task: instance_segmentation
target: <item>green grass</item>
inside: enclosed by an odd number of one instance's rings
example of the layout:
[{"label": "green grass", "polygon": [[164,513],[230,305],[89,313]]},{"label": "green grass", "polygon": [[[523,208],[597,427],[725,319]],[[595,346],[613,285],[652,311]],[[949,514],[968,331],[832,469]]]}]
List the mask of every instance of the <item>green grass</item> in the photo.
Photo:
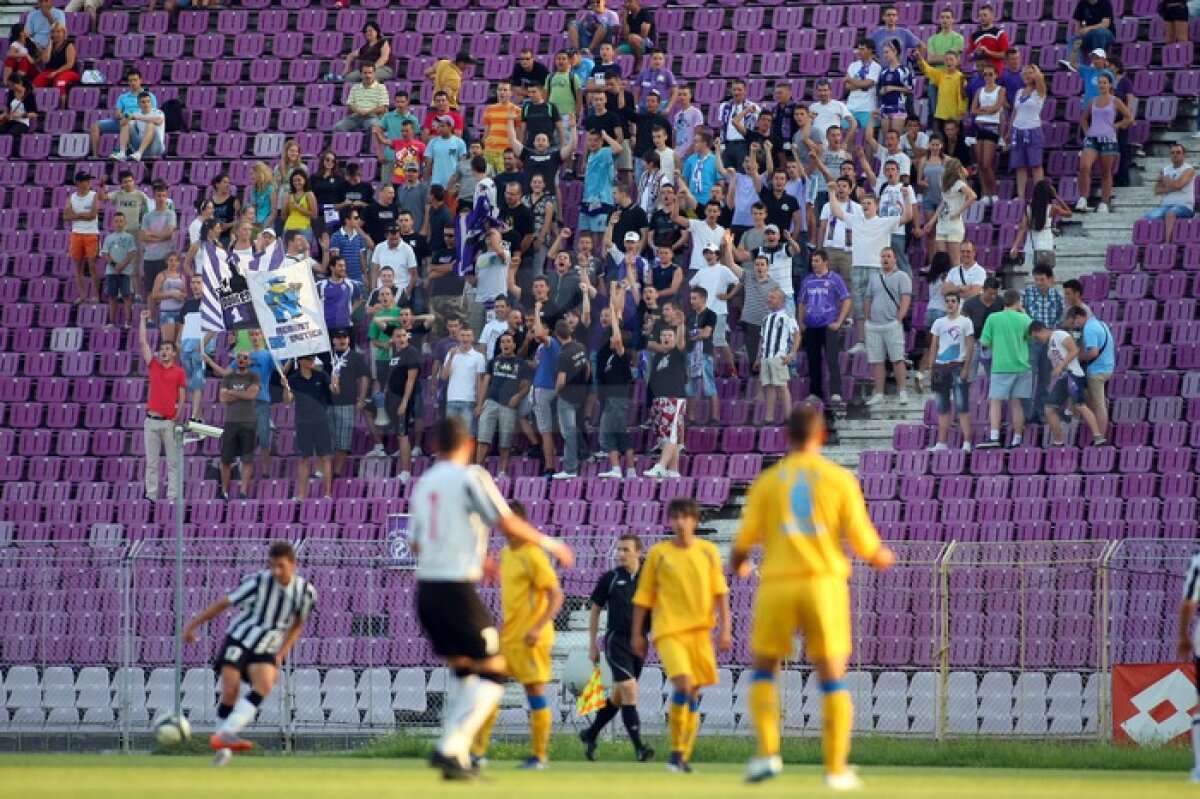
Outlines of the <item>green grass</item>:
[{"label": "green grass", "polygon": [[[667,774],[661,763],[639,764],[612,761],[598,763],[558,762],[547,772],[527,773],[515,771],[511,762],[494,762],[487,771],[488,780],[470,787],[445,783],[418,760],[319,756],[238,758],[228,769],[212,770],[206,757],[17,755],[0,757],[0,797],[71,799],[220,799],[278,797],[289,799],[361,799],[365,797],[517,797],[524,799],[610,799],[615,796],[700,799],[729,799],[733,796],[794,797],[820,795],[820,768],[812,765],[789,765],[782,777],[767,784],[747,788],[741,781],[741,765],[697,763],[698,773],[686,775]],[[880,766],[863,770],[869,788],[860,796],[923,799],[1124,799],[1190,797],[1197,793],[1182,771],[1171,773],[1096,770],[962,769]]]}]

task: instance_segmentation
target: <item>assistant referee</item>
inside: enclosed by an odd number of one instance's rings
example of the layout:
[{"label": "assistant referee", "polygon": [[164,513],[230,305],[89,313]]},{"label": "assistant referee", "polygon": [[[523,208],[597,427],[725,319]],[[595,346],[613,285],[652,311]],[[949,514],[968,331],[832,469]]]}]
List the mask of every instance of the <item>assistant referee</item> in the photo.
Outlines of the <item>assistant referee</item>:
[{"label": "assistant referee", "polygon": [[607,631],[604,640],[604,654],[613,675],[614,686],[605,706],[598,711],[590,727],[580,732],[587,758],[594,761],[598,737],[603,728],[619,713],[633,744],[638,761],[644,762],[653,758],[654,750],[644,745],[640,735],[640,722],[637,706],[637,681],[642,671],[643,661],[634,654],[631,644],[633,609],[632,599],[636,591],[643,548],[640,540],[635,534],[623,534],[617,541],[618,566],[600,577],[591,596],[591,612],[589,620],[589,657],[594,664],[599,662],[600,650],[597,644],[600,614],[605,607],[608,612]]}]

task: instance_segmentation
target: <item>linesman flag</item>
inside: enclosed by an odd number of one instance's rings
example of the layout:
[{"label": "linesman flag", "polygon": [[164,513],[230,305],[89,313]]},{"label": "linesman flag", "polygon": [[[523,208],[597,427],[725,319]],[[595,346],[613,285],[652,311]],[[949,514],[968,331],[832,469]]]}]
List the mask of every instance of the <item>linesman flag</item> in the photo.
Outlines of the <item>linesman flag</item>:
[{"label": "linesman flag", "polygon": [[606,692],[599,666],[595,666],[588,681],[579,695],[576,705],[577,715],[582,716],[591,714],[602,708],[606,703]]}]

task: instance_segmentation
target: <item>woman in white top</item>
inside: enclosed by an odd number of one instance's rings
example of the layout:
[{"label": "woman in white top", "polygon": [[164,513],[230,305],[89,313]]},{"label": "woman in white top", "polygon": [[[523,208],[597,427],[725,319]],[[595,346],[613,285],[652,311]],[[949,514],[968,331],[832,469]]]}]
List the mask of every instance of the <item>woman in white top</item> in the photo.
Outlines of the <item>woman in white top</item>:
[{"label": "woman in white top", "polygon": [[987,206],[997,202],[996,150],[1000,139],[1000,132],[1003,115],[1007,105],[1006,92],[996,81],[996,68],[987,62],[980,68],[985,84],[977,90],[972,100],[970,110],[975,122],[975,159],[979,169],[982,203]]},{"label": "woman in white top", "polygon": [[1044,139],[1041,116],[1047,93],[1045,77],[1037,66],[1030,65],[1025,67],[1022,73],[1024,85],[1016,95],[1011,114],[1012,137],[1009,158],[1009,166],[1016,173],[1018,198],[1026,200],[1026,186],[1031,176],[1034,183],[1044,179],[1043,156]]},{"label": "woman in white top", "polygon": [[1049,181],[1043,179],[1034,185],[1032,202],[1026,206],[1010,255],[1016,257],[1025,245],[1027,238],[1033,253],[1034,266],[1044,265],[1053,268],[1056,264],[1053,224],[1055,217],[1068,218],[1074,214],[1069,205],[1062,201]]},{"label": "woman in white top", "polygon": [[211,199],[205,199],[199,204],[197,217],[188,225],[188,237],[189,245],[196,245],[200,240],[202,227],[205,222],[213,218],[215,207]]},{"label": "woman in white top", "polygon": [[965,169],[959,160],[949,156],[944,162],[941,185],[941,200],[936,213],[924,224],[924,235],[934,232],[933,252],[946,252],[949,256],[951,265],[961,264],[961,244],[965,237],[965,224],[961,218],[968,207],[976,200],[976,196],[966,181]]}]

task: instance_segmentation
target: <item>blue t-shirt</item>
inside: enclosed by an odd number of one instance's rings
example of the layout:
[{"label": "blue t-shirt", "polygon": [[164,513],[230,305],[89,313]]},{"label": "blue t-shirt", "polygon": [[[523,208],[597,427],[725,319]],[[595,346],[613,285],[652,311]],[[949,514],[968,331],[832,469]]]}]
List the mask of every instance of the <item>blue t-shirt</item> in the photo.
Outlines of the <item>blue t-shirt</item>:
[{"label": "blue t-shirt", "polygon": [[271,355],[266,350],[256,350],[251,352],[251,369],[259,375],[260,381],[260,389],[257,401],[270,402],[270,380],[275,368]]},{"label": "blue t-shirt", "polygon": [[439,136],[430,139],[426,146],[425,156],[432,164],[430,184],[444,187],[448,185],[456,170],[459,160],[465,156],[467,152],[466,145],[462,139],[453,135],[447,138]]},{"label": "blue t-shirt", "polygon": [[[116,102],[116,111],[123,115],[130,115],[141,112],[138,100],[138,95],[129,90],[119,95]],[[157,100],[153,93],[150,93],[152,109],[157,109]]]},{"label": "blue t-shirt", "polygon": [[734,188],[735,207],[732,217],[732,225],[742,227],[749,227],[753,225],[752,206],[759,201],[759,191],[755,188],[753,179],[748,175],[738,173],[736,177]]},{"label": "blue t-shirt", "polygon": [[556,337],[551,334],[548,343],[540,345],[537,354],[537,365],[534,376],[533,383],[534,388],[554,390],[556,386],[558,357],[561,352],[562,346]]},{"label": "blue t-shirt", "polygon": [[330,238],[329,249],[337,251],[339,256],[345,260],[348,278],[362,283],[364,276],[362,260],[366,242],[362,235],[356,231],[351,235],[347,235],[341,227]]},{"label": "blue t-shirt", "polygon": [[1093,99],[1099,95],[1098,78],[1102,75],[1107,75],[1115,89],[1117,81],[1112,71],[1107,69],[1102,70],[1086,65],[1078,65],[1078,73],[1082,79],[1084,84],[1084,92],[1082,100],[1084,108]]},{"label": "blue t-shirt", "polygon": [[701,206],[708,202],[711,196],[711,190],[720,178],[717,168],[715,155],[710,153],[701,161],[699,154],[690,155],[684,162],[683,177],[687,183],[687,187]]},{"label": "blue t-shirt", "polygon": [[1085,324],[1083,330],[1083,347],[1085,351],[1094,348],[1100,351],[1097,358],[1086,365],[1086,372],[1089,376],[1112,374],[1115,368],[1115,357],[1116,343],[1108,326],[1100,320],[1095,318],[1090,318]]},{"label": "blue t-shirt", "polygon": [[583,197],[584,203],[601,203],[610,205],[614,203],[613,187],[615,179],[615,165],[613,153],[609,147],[605,146],[594,153],[590,153],[587,158]]}]

